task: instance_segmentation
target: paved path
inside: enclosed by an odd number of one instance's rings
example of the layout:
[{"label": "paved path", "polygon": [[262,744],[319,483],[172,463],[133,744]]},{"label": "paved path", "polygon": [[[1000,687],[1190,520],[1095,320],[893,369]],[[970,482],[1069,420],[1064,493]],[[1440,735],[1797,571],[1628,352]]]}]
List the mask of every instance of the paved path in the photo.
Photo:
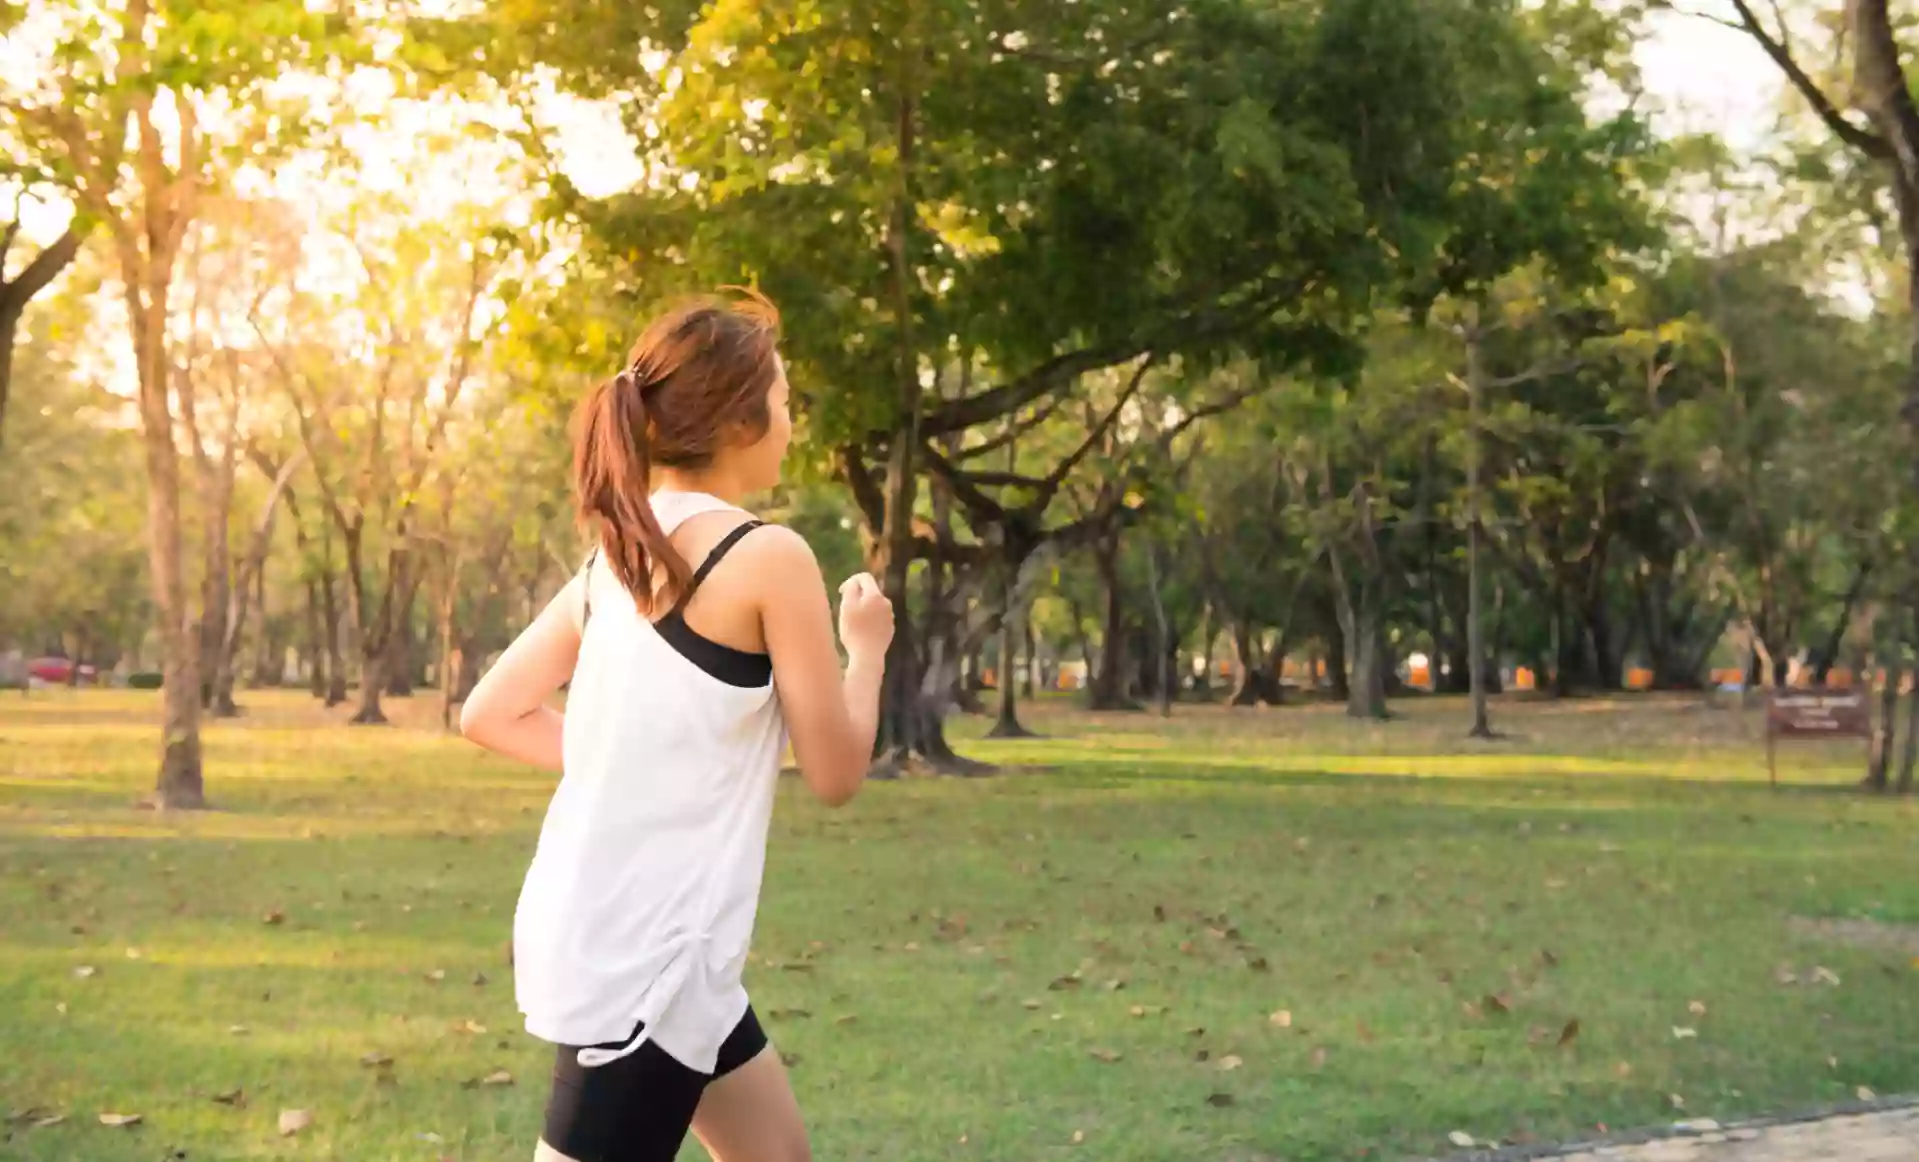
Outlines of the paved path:
[{"label": "paved path", "polygon": [[1866,1110],[1813,1119],[1783,1120],[1741,1127],[1715,1128],[1630,1144],[1578,1146],[1552,1151],[1509,1151],[1476,1157],[1495,1159],[1550,1159],[1554,1162],[1919,1162],[1919,1104]]},{"label": "paved path", "polygon": [[1563,1156],[1564,1162],[1919,1162],[1919,1108],[1904,1109],[1753,1128],[1733,1129],[1630,1146],[1606,1147]]}]

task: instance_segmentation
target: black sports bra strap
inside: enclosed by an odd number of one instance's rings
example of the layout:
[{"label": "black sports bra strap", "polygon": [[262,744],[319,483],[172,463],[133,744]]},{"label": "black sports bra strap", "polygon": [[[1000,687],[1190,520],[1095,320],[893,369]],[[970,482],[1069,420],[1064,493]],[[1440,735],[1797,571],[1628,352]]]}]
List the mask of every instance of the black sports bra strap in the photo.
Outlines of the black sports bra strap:
[{"label": "black sports bra strap", "polygon": [[591,572],[599,554],[599,547],[597,544],[589,553],[581,572],[582,586],[582,609],[581,632],[583,633],[591,613],[590,599],[591,585]]},{"label": "black sports bra strap", "polygon": [[689,594],[700,586],[719,562],[742,538],[755,529],[762,526],[764,522],[755,519],[746,521],[729,532],[714,548],[708,555],[693,576],[689,588]]}]

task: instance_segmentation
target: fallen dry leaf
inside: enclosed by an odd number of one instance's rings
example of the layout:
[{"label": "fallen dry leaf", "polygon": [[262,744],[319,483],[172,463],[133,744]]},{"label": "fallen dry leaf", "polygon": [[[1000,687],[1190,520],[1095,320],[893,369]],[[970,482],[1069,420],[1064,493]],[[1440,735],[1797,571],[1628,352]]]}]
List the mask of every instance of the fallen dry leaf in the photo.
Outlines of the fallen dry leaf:
[{"label": "fallen dry leaf", "polygon": [[1683,1097],[1675,1093],[1669,1095],[1669,1100],[1672,1106],[1676,1109],[1681,1109],[1685,1108],[1685,1101]]},{"label": "fallen dry leaf", "polygon": [[1022,1007],[1029,1011],[1038,1011],[1042,1006],[1040,1001],[1029,999],[1022,1002]]},{"label": "fallen dry leaf", "polygon": [[246,1104],[246,1096],[243,1088],[237,1088],[223,1093],[212,1095],[211,1099],[214,1103],[231,1106],[238,1108],[244,1108]]},{"label": "fallen dry leaf", "polygon": [[424,979],[429,982],[437,984],[443,982],[446,976],[446,971],[439,969],[435,969],[424,974]]},{"label": "fallen dry leaf", "polygon": [[1814,982],[1836,987],[1842,982],[1837,973],[1823,966],[1815,966],[1812,978]]},{"label": "fallen dry leaf", "polygon": [[1694,1000],[1689,1003],[1688,1008],[1689,1012],[1694,1016],[1704,1016],[1707,1012],[1707,1007],[1702,1001]]},{"label": "fallen dry leaf", "polygon": [[1072,1136],[1072,1143],[1079,1144],[1083,1143],[1085,1139],[1085,1135],[1083,1131],[1075,1130]]},{"label": "fallen dry leaf", "polygon": [[1558,1047],[1564,1048],[1571,1045],[1578,1037],[1581,1031],[1580,1021],[1575,1018],[1569,1020],[1563,1027],[1557,1042]]},{"label": "fallen dry leaf", "polygon": [[1468,1149],[1475,1147],[1475,1139],[1470,1135],[1462,1131],[1455,1130],[1448,1134],[1448,1141],[1457,1148]]},{"label": "fallen dry leaf", "polygon": [[1774,978],[1776,983],[1782,985],[1791,985],[1797,983],[1798,977],[1795,971],[1789,966],[1782,966],[1775,969]]},{"label": "fallen dry leaf", "polygon": [[1108,1048],[1094,1048],[1089,1051],[1089,1056],[1098,1061],[1109,1064],[1116,1063],[1123,1058],[1123,1053]]},{"label": "fallen dry leaf", "polygon": [[382,1068],[392,1066],[395,1061],[391,1055],[378,1051],[374,1051],[363,1056],[360,1060],[361,1066],[369,1068]]},{"label": "fallen dry leaf", "polygon": [[857,1014],[845,1014],[835,1018],[835,1025],[842,1027],[850,1026],[858,1022],[859,1018]]},{"label": "fallen dry leaf", "polygon": [[303,1109],[285,1109],[278,1114],[278,1133],[284,1137],[291,1137],[310,1127],[314,1119],[311,1112]]},{"label": "fallen dry leaf", "polygon": [[1243,1059],[1236,1055],[1225,1055],[1218,1063],[1218,1068],[1222,1071],[1230,1071],[1238,1069],[1244,1065]]},{"label": "fallen dry leaf", "polygon": [[1055,978],[1048,986],[1050,991],[1062,991],[1080,988],[1083,982],[1078,972]]},{"label": "fallen dry leaf", "polygon": [[126,957],[130,960],[140,960],[143,955],[142,951],[136,947],[128,947],[125,952]]},{"label": "fallen dry leaf", "polygon": [[66,1121],[66,1115],[55,1113],[38,1118],[31,1123],[35,1128],[44,1129],[58,1126]]},{"label": "fallen dry leaf", "polygon": [[483,973],[477,973],[472,981],[473,987],[485,987],[489,982],[488,977]]},{"label": "fallen dry leaf", "polygon": [[468,1018],[460,1025],[456,1027],[458,1031],[473,1035],[484,1035],[487,1031],[486,1026]]},{"label": "fallen dry leaf", "polygon": [[1631,1077],[1634,1068],[1628,1062],[1620,1061],[1614,1067],[1614,1072],[1616,1076],[1623,1080]]},{"label": "fallen dry leaf", "polygon": [[1316,1070],[1323,1068],[1327,1062],[1328,1052],[1324,1046],[1314,1048],[1311,1054],[1310,1059],[1312,1068]]},{"label": "fallen dry leaf", "polygon": [[1292,1028],[1293,1018],[1291,1011],[1282,1009],[1275,1012],[1269,1017],[1269,1022],[1274,1026],[1280,1028]]},{"label": "fallen dry leaf", "polygon": [[250,1032],[249,1027],[243,1024],[237,1024],[229,1027],[228,1031],[229,1035],[238,1036],[244,1036]]},{"label": "fallen dry leaf", "polygon": [[1207,1099],[1207,1104],[1215,1108],[1226,1108],[1231,1106],[1236,1102],[1232,1094],[1221,1092],[1216,1092],[1209,1095]]},{"label": "fallen dry leaf", "polygon": [[75,968],[71,974],[78,979],[87,979],[96,975],[98,971],[97,968],[91,965],[82,965]]},{"label": "fallen dry leaf", "polygon": [[1695,1039],[1697,1036],[1697,1031],[1691,1027],[1673,1026],[1672,1031],[1673,1039],[1680,1040]]},{"label": "fallen dry leaf", "polygon": [[1262,956],[1255,956],[1247,960],[1247,967],[1252,970],[1258,972],[1263,972],[1268,971],[1269,967],[1267,959]]},{"label": "fallen dry leaf", "polygon": [[1510,999],[1504,994],[1489,994],[1481,1002],[1486,1012],[1503,1014],[1511,1012]]},{"label": "fallen dry leaf", "polygon": [[1872,1101],[1876,1099],[1876,1094],[1869,1086],[1861,1085],[1856,1088],[1856,1096],[1861,1101]]},{"label": "fallen dry leaf", "polygon": [[1539,955],[1541,963],[1548,968],[1557,967],[1559,962],[1557,957],[1553,952],[1548,949],[1542,949]]},{"label": "fallen dry leaf", "polygon": [[510,1086],[514,1084],[513,1075],[507,1070],[497,1070],[480,1079],[480,1085],[490,1087]]},{"label": "fallen dry leaf", "polygon": [[279,926],[283,924],[285,920],[285,913],[279,909],[275,909],[266,913],[262,919],[263,924],[270,926]]},{"label": "fallen dry leaf", "polygon": [[801,1008],[771,1009],[768,1014],[769,1018],[775,1020],[799,1020],[810,1019],[813,1014],[808,1010]]},{"label": "fallen dry leaf", "polygon": [[797,1053],[787,1052],[781,1052],[780,1057],[781,1062],[786,1068],[791,1069],[796,1067],[801,1064],[802,1058]]},{"label": "fallen dry leaf", "polygon": [[1470,1001],[1462,1001],[1461,1006],[1462,1014],[1471,1019],[1479,1019],[1483,1016],[1483,1012],[1478,1004]]},{"label": "fallen dry leaf", "polygon": [[1361,1042],[1369,1044],[1376,1040],[1376,1035],[1367,1023],[1362,1020],[1356,1022],[1355,1031],[1357,1037]]},{"label": "fallen dry leaf", "polygon": [[143,1115],[137,1114],[102,1113],[98,1116],[100,1124],[107,1127],[118,1128],[132,1127],[140,1124],[143,1120]]}]

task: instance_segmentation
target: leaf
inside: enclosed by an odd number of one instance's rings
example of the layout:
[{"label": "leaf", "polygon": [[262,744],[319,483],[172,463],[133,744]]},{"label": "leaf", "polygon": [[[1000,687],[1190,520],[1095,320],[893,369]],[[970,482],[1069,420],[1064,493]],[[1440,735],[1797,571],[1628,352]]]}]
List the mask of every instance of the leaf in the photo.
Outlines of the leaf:
[{"label": "leaf", "polygon": [[1681,1095],[1675,1094],[1669,1094],[1669,1100],[1674,1109],[1685,1109],[1685,1100]]},{"label": "leaf", "polygon": [[82,965],[75,968],[71,974],[78,979],[88,979],[98,974],[98,969],[91,965]]},{"label": "leaf", "polygon": [[43,1129],[55,1127],[67,1121],[66,1115],[55,1113],[38,1118],[32,1122],[34,1128]]},{"label": "leaf", "polygon": [[360,1066],[370,1068],[380,1068],[391,1067],[394,1063],[394,1059],[391,1055],[378,1051],[374,1051],[363,1056],[360,1060]]},{"label": "leaf", "polygon": [[1039,1000],[1029,999],[1022,1002],[1022,1007],[1029,1011],[1038,1011],[1042,1006]]},{"label": "leaf", "polygon": [[1217,1067],[1222,1071],[1232,1071],[1241,1068],[1244,1063],[1241,1057],[1229,1054],[1221,1058]]},{"label": "leaf", "polygon": [[1812,978],[1815,983],[1824,984],[1834,987],[1840,986],[1841,978],[1837,973],[1823,966],[1815,966]]},{"label": "leaf", "polygon": [[1055,978],[1048,986],[1050,991],[1063,991],[1080,988],[1083,982],[1079,972]]},{"label": "leaf", "polygon": [[1102,1063],[1111,1064],[1119,1062],[1123,1057],[1123,1052],[1105,1048],[1094,1048],[1089,1051],[1089,1056]]},{"label": "leaf", "polygon": [[1689,1003],[1688,1007],[1689,1013],[1696,1017],[1703,1016],[1707,1013],[1707,1007],[1702,1001],[1694,1000]]},{"label": "leaf", "polygon": [[1797,974],[1791,967],[1782,965],[1775,969],[1774,978],[1775,982],[1780,985],[1792,985],[1798,982]]},{"label": "leaf", "polygon": [[278,1133],[284,1137],[291,1137],[310,1127],[314,1120],[312,1112],[301,1109],[284,1109],[278,1115]]},{"label": "leaf", "polygon": [[270,926],[278,926],[283,925],[286,917],[284,912],[279,909],[274,909],[266,913],[262,919],[263,924]]},{"label": "leaf", "polygon": [[1275,1027],[1284,1029],[1291,1028],[1293,1024],[1293,1016],[1290,1010],[1281,1009],[1271,1014],[1269,1018],[1269,1023]]},{"label": "leaf", "polygon": [[1310,1057],[1311,1067],[1315,1070],[1322,1069],[1327,1064],[1328,1052],[1324,1046],[1314,1047]]},{"label": "leaf", "polygon": [[127,1128],[139,1125],[143,1120],[143,1115],[137,1114],[101,1113],[98,1117],[100,1124],[112,1128]]},{"label": "leaf", "polygon": [[1155,904],[1153,911],[1155,921],[1164,923],[1167,918],[1167,914],[1163,905]]},{"label": "leaf", "polygon": [[1102,988],[1106,991],[1113,992],[1122,991],[1125,987],[1125,981],[1122,979],[1112,979],[1103,983]]},{"label": "leaf", "polygon": [[1454,1130],[1448,1136],[1449,1142],[1456,1147],[1463,1149],[1473,1148],[1476,1144],[1475,1139],[1470,1135],[1462,1131]]},{"label": "leaf", "polygon": [[847,1027],[856,1024],[859,1020],[858,1014],[844,1014],[835,1018],[835,1025],[841,1027]]},{"label": "leaf", "polygon": [[1628,1062],[1620,1061],[1615,1064],[1614,1068],[1614,1072],[1617,1077],[1623,1080],[1631,1077],[1633,1072],[1633,1068]]},{"label": "leaf", "polygon": [[1363,1043],[1370,1044],[1376,1040],[1376,1034],[1365,1021],[1361,1020],[1356,1022],[1355,1031],[1357,1038]]},{"label": "leaf", "polygon": [[1576,1017],[1568,1021],[1562,1029],[1557,1042],[1557,1047],[1564,1048],[1569,1046],[1579,1037],[1581,1030],[1581,1023]]},{"label": "leaf", "polygon": [[484,1035],[487,1031],[486,1026],[468,1018],[455,1029],[471,1035]]},{"label": "leaf", "polygon": [[488,977],[483,973],[476,973],[472,981],[473,987],[484,987],[488,985],[489,981]]},{"label": "leaf", "polygon": [[1479,1005],[1470,1001],[1461,1001],[1461,1008],[1463,1015],[1470,1019],[1479,1019],[1483,1017],[1483,1011]]},{"label": "leaf", "polygon": [[435,969],[424,974],[424,979],[431,983],[437,984],[443,982],[446,977],[446,972],[442,969]]},{"label": "leaf", "polygon": [[1856,1096],[1858,1100],[1870,1102],[1875,1100],[1877,1095],[1869,1086],[1861,1085],[1856,1088]]},{"label": "leaf", "polygon": [[502,1069],[493,1072],[480,1079],[479,1085],[487,1087],[497,1087],[512,1086],[514,1082],[513,1075],[508,1071]]},{"label": "leaf", "polygon": [[1488,994],[1481,1002],[1485,1011],[1490,1013],[1505,1014],[1511,1011],[1510,1001],[1505,994]]},{"label": "leaf", "polygon": [[1267,959],[1263,956],[1256,956],[1247,960],[1246,964],[1248,968],[1256,972],[1264,972],[1269,970],[1269,965]]},{"label": "leaf", "polygon": [[1553,968],[1558,966],[1559,962],[1558,958],[1553,952],[1548,949],[1541,949],[1539,956],[1540,960],[1543,965],[1548,968]]},{"label": "leaf", "polygon": [[247,1101],[244,1088],[236,1088],[226,1092],[212,1095],[211,1100],[215,1103],[244,1109]]},{"label": "leaf", "polygon": [[1235,1104],[1235,1099],[1232,1094],[1221,1092],[1216,1092],[1209,1095],[1206,1100],[1208,1105],[1217,1108],[1227,1108]]},{"label": "leaf", "polygon": [[229,1027],[228,1031],[229,1035],[236,1036],[242,1036],[247,1035],[250,1031],[249,1027],[243,1024],[236,1024]]},{"label": "leaf", "polygon": [[1690,1027],[1674,1026],[1672,1030],[1673,1039],[1680,1040],[1696,1039],[1697,1035],[1696,1029]]},{"label": "leaf", "polygon": [[802,1058],[797,1053],[787,1052],[781,1052],[780,1057],[781,1062],[786,1068],[791,1069],[796,1067],[801,1064]]}]

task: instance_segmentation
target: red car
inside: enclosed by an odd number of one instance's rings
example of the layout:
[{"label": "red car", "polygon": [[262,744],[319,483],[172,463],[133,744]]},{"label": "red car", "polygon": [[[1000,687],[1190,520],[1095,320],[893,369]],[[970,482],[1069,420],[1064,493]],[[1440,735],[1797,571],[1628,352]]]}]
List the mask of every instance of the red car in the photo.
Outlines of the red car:
[{"label": "red car", "polygon": [[[50,684],[69,684],[73,679],[73,662],[69,659],[57,657],[42,657],[29,662],[28,671],[31,677]],[[97,676],[96,667],[83,663],[79,667],[79,679],[83,682],[92,682]]]}]

